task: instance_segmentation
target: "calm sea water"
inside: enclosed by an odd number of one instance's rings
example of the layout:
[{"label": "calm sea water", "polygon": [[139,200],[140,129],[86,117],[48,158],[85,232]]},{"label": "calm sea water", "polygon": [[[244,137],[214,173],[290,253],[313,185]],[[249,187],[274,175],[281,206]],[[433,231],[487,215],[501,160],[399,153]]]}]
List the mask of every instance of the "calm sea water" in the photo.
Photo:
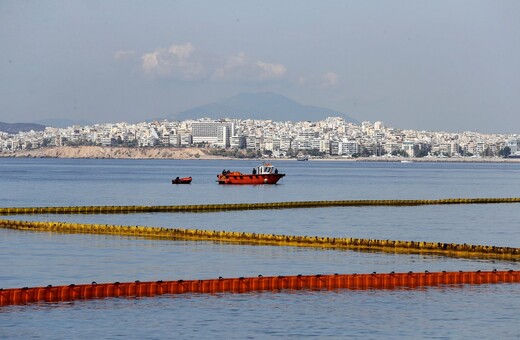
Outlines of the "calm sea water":
[{"label": "calm sea water", "polygon": [[[0,308],[0,338],[235,338],[304,337],[309,336],[347,338],[517,338],[520,330],[520,285],[504,285],[435,287],[417,290],[278,292],[234,294],[168,296],[136,299],[112,299],[4,307]],[[215,175],[225,169],[247,172],[258,163],[254,161],[232,161],[0,159],[0,206],[139,205],[155,205],[355,199],[428,199],[456,197],[518,197],[520,192],[520,164],[374,163],[276,161],[275,165],[287,176],[276,186],[218,186]],[[244,246],[207,242],[163,241],[100,235],[74,235],[0,230],[0,284],[3,288],[97,282],[193,279],[237,276],[414,271],[520,269],[517,262],[446,258],[441,256],[405,255],[283,247]],[[406,207],[355,207],[183,214],[61,215],[9,216],[21,219],[230,230],[270,233],[465,243],[520,247],[520,205],[516,204]],[[172,177],[193,176],[192,185],[171,185]]]}]

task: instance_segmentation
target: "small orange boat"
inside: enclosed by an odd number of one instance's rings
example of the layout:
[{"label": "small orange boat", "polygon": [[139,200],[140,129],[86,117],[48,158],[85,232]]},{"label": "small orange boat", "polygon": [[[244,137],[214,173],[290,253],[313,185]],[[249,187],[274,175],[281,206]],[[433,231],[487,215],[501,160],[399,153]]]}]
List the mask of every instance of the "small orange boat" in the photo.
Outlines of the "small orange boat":
[{"label": "small orange boat", "polygon": [[224,170],[221,174],[217,175],[217,182],[220,184],[251,184],[255,185],[260,184],[276,184],[286,174],[280,174],[276,168],[272,164],[264,164],[253,169],[252,174],[244,174],[240,172],[233,172]]},{"label": "small orange boat", "polygon": [[172,180],[172,184],[190,184],[192,180],[192,177],[188,177],[180,178],[178,177]]}]

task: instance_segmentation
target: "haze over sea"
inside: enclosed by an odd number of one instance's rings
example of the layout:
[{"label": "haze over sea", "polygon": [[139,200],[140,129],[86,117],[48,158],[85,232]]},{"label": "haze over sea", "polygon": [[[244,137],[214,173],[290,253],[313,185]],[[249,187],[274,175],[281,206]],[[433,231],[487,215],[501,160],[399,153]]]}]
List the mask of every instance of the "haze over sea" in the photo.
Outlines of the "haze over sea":
[{"label": "haze over sea", "polygon": [[[0,338],[254,338],[314,336],[344,338],[517,338],[520,318],[520,286],[515,284],[431,287],[420,289],[375,290],[291,291],[233,294],[163,296],[151,298],[124,298],[0,307]],[[23,159],[0,159],[0,206],[157,205],[359,199],[431,199],[461,197],[518,197],[520,192],[520,163],[405,163],[317,162],[275,161],[274,165],[287,176],[274,186],[222,186],[214,181],[223,168],[247,172],[259,162],[252,160],[165,160]],[[0,288],[140,280],[144,281],[270,275],[428,271],[520,270],[518,262],[478,259],[459,259],[433,255],[409,255],[287,247],[235,245],[222,243],[154,240],[104,235],[42,233],[0,229]],[[34,215],[1,217],[15,219],[207,229],[266,233],[462,243],[520,247],[520,210],[518,204],[403,207],[351,207],[203,213],[161,213],[106,215]],[[171,178],[193,176],[191,185],[171,185]]]}]

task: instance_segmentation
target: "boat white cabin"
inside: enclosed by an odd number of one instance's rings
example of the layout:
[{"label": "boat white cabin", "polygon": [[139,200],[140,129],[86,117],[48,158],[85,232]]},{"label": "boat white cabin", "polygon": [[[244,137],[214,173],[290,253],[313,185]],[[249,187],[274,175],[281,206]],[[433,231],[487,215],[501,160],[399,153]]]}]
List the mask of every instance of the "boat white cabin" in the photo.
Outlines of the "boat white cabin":
[{"label": "boat white cabin", "polygon": [[256,174],[260,175],[267,174],[278,174],[278,170],[272,165],[267,163],[262,164],[262,165],[255,168],[254,169],[256,173]]}]

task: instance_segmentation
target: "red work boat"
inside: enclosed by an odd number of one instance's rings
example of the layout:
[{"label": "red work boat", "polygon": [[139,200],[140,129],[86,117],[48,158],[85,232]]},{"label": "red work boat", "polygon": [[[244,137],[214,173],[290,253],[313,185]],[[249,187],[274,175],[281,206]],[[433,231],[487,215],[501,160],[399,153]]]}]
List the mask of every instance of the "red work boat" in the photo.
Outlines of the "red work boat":
[{"label": "red work boat", "polygon": [[190,184],[192,180],[192,177],[188,177],[180,178],[178,177],[172,180],[172,184]]},{"label": "red work boat", "polygon": [[255,168],[254,168],[251,174],[244,174],[240,172],[223,171],[221,175],[217,175],[217,182],[220,184],[276,184],[286,174],[280,174],[274,166],[270,164],[264,164]]}]

